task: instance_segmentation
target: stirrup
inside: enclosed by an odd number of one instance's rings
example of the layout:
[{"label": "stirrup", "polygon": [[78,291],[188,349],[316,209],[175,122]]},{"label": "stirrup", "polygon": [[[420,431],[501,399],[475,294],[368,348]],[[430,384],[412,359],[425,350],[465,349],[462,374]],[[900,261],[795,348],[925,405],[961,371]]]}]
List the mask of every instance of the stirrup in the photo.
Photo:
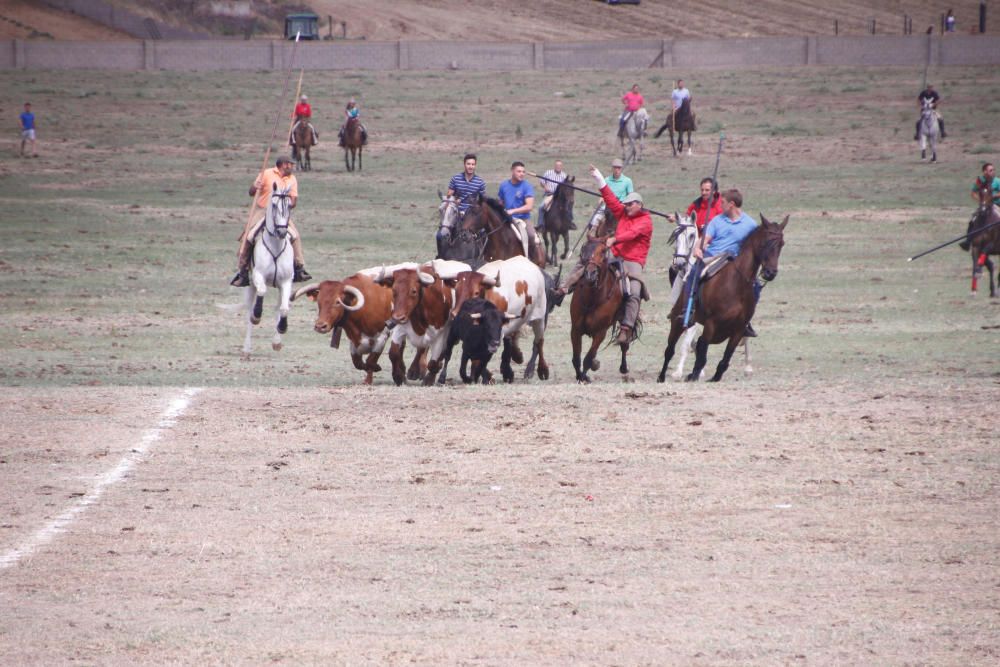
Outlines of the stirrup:
[{"label": "stirrup", "polygon": [[743,334],[745,338],[754,338],[758,336],[757,332],[753,328],[750,322],[748,321],[745,326],[744,334]]},{"label": "stirrup", "polygon": [[230,282],[230,285],[236,287],[246,287],[250,285],[249,275],[247,271],[238,271],[234,277]]}]

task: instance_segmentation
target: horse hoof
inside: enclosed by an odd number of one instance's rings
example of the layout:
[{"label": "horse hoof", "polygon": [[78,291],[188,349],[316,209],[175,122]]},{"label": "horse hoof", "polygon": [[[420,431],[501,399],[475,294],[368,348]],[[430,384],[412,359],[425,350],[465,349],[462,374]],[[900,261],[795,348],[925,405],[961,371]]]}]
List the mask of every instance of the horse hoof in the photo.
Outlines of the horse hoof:
[{"label": "horse hoof", "polygon": [[251,315],[250,320],[251,324],[256,325],[260,324],[261,319],[260,315],[255,317],[255,316]]},{"label": "horse hoof", "polygon": [[658,375],[657,379],[657,383],[664,383],[665,381],[665,375],[666,374],[662,373]]},{"label": "horse hoof", "polygon": [[544,381],[549,379],[549,371],[548,367],[543,367],[539,366],[537,373],[539,379]]},{"label": "horse hoof", "polygon": [[595,358],[596,359],[593,359],[590,365],[591,369],[595,371],[599,370],[601,366],[601,364],[599,360]]},{"label": "horse hoof", "polygon": [[287,332],[288,325],[286,317],[281,317],[278,322],[277,329],[278,333],[283,334]]},{"label": "horse hoof", "polygon": [[274,343],[272,343],[272,349],[275,351],[279,351],[282,349],[283,345],[282,343],[278,342]]}]

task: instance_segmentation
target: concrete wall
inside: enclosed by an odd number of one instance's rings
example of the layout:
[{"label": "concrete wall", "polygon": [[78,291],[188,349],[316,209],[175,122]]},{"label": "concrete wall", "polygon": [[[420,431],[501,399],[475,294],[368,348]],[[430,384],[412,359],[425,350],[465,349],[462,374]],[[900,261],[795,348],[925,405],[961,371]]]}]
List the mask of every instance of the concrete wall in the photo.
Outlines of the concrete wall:
[{"label": "concrete wall", "polygon": [[[621,69],[717,67],[734,69],[765,66],[840,65],[918,66],[928,62],[935,65],[1000,65],[1000,36],[951,35],[931,39],[929,52],[926,35],[901,36],[828,36],[695,40],[637,40],[628,42],[522,43],[440,42],[369,42],[365,41],[301,42],[296,49],[294,66],[315,70],[436,70],[455,69],[515,71],[537,69]],[[70,69],[261,70],[286,68],[292,56],[293,43],[285,41],[253,40],[160,40],[108,42],[73,42],[26,40],[0,41],[0,69]]]}]

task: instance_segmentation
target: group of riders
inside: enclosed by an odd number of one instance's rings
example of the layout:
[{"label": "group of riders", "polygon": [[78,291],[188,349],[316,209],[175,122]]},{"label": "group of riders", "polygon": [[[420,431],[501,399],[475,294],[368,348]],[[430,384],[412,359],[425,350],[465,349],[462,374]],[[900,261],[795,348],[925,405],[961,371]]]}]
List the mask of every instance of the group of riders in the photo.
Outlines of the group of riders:
[{"label": "group of riders", "polygon": [[[618,137],[624,137],[626,130],[626,125],[630,117],[644,109],[645,101],[638,84],[634,84],[629,91],[624,92],[621,98],[623,109],[619,117]],[[677,113],[681,108],[686,100],[691,100],[691,92],[685,87],[683,79],[677,79],[675,86],[671,93],[671,99],[672,113]]]},{"label": "group of riders", "polygon": [[[294,118],[294,123],[289,134],[288,144],[292,147],[293,158],[297,154],[296,137],[296,131],[303,122],[310,128],[311,146],[319,145],[319,134],[312,124],[312,111],[307,95],[302,94],[293,112]],[[338,132],[339,146],[344,147],[344,132],[347,122],[352,119],[360,119],[360,109],[355,99],[351,98],[346,105],[344,111],[344,119]],[[367,130],[362,122],[362,143],[367,144]]]}]

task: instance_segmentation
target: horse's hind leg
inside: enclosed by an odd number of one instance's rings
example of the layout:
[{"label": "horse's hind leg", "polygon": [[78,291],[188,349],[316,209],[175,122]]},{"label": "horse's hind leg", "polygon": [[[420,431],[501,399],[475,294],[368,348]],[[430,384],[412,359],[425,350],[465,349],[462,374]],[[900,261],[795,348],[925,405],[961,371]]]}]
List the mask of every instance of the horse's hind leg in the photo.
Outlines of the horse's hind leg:
[{"label": "horse's hind leg", "polygon": [[744,371],[744,376],[748,378],[752,377],[753,371],[751,363],[751,357],[749,347],[749,339],[744,338],[742,342],[743,342],[745,364]]},{"label": "horse's hind leg", "polygon": [[[680,337],[683,331],[680,324],[671,318],[671,326],[666,347],[664,351],[664,361],[656,382],[662,383],[665,382],[668,365],[674,354],[677,341]],[[686,340],[685,344],[688,344]]]},{"label": "horse's hind leg", "polygon": [[737,346],[742,339],[741,334],[737,334],[729,339],[724,354],[717,367],[715,374],[709,381],[712,382],[717,382],[721,380],[725,372],[728,368],[730,361]]},{"label": "horse's hind leg", "polygon": [[[564,246],[564,251],[560,258],[563,260],[565,260],[569,254],[570,250],[569,236],[569,232],[567,231],[562,234]],[[555,264],[555,262],[552,263]]]},{"label": "horse's hind leg", "polygon": [[244,309],[246,313],[247,322],[246,331],[243,347],[243,352],[244,356],[249,356],[252,350],[252,333],[254,325],[252,316],[256,292],[254,287],[248,285],[244,292]]},{"label": "horse's hind leg", "polygon": [[689,353],[692,348],[693,343],[697,330],[697,326],[693,325],[685,330],[681,344],[679,359],[674,372],[671,375],[673,379],[680,380],[683,376],[683,368],[686,362]]},{"label": "horse's hind leg", "polygon": [[993,298],[997,297],[994,268],[994,265],[987,255],[984,263],[988,273],[989,279],[990,297]]}]

